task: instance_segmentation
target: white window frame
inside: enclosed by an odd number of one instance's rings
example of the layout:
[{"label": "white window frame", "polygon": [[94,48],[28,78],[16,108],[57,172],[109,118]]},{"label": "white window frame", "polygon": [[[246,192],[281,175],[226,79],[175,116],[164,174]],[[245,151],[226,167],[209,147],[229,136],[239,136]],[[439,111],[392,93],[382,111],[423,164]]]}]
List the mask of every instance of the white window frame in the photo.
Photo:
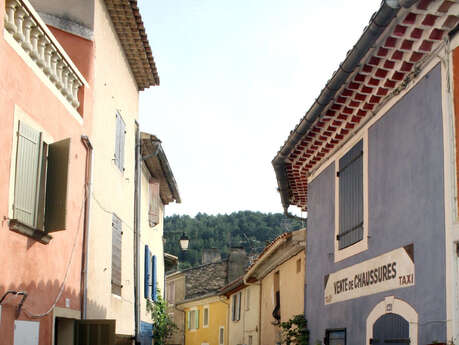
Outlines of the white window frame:
[{"label": "white window frame", "polygon": [[[202,320],[203,328],[208,328],[210,323],[210,309],[209,305],[207,305],[203,307],[203,313]],[[206,312],[207,310],[207,323],[205,322],[206,320],[205,316]]]},{"label": "white window frame", "polygon": [[[333,238],[334,242],[334,261],[335,263],[362,252],[368,249],[368,235],[369,231],[368,226],[368,130],[366,127],[359,135],[355,136],[340,149],[333,159],[335,169],[334,173],[335,183],[335,233]],[[363,155],[363,236],[362,240],[351,245],[345,248],[339,249],[339,242],[337,239],[339,232],[339,177],[337,176],[339,171],[339,160],[356,144],[360,141],[362,139]]]}]

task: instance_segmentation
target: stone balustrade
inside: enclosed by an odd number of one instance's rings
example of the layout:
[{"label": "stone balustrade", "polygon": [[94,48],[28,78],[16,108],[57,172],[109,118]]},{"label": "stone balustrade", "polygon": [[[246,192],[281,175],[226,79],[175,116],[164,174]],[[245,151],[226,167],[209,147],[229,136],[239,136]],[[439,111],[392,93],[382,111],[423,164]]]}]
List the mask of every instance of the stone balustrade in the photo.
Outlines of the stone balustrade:
[{"label": "stone balustrade", "polygon": [[71,105],[75,108],[79,108],[78,90],[83,84],[79,75],[75,67],[62,48],[41,20],[37,20],[35,13],[28,2],[19,0],[6,0],[5,28],[20,45],[23,49],[46,75]]}]

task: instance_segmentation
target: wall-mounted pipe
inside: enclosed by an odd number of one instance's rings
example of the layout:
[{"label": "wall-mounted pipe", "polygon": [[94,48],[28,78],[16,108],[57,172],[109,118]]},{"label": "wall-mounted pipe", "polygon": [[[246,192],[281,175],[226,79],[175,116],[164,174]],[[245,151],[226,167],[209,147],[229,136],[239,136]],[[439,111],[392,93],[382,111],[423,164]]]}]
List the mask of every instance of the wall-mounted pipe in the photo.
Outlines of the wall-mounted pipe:
[{"label": "wall-mounted pipe", "polygon": [[81,136],[81,140],[86,149],[85,181],[85,199],[84,218],[83,241],[82,263],[81,276],[81,319],[87,319],[87,291],[88,259],[88,247],[89,237],[91,197],[92,189],[92,179],[93,157],[93,147],[87,135]]}]

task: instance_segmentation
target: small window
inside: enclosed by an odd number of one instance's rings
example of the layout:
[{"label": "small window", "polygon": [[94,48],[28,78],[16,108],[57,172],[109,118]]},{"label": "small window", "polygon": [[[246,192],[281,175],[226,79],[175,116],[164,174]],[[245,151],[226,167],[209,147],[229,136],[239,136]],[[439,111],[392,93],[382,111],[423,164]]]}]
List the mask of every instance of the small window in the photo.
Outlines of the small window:
[{"label": "small window", "polygon": [[274,309],[272,313],[273,318],[276,320],[276,324],[279,324],[281,319],[280,288],[280,275],[279,271],[278,271],[274,273],[274,289],[275,305]]},{"label": "small window", "polygon": [[241,292],[237,292],[239,293],[234,294],[232,298],[232,321],[238,321],[240,320],[241,308]]},{"label": "small window", "polygon": [[224,328],[222,325],[219,329],[219,345],[224,345]]},{"label": "small window", "polygon": [[116,295],[121,296],[122,283],[122,278],[121,264],[122,262],[121,258],[122,252],[122,223],[120,218],[118,218],[116,214],[112,214],[112,258],[111,281],[112,293]]},{"label": "small window", "polygon": [[120,171],[124,171],[124,160],[125,146],[125,142],[126,126],[121,116],[117,111],[116,118],[116,123],[115,152],[114,157],[115,164],[119,169]]},{"label": "small window", "polygon": [[160,218],[161,203],[160,194],[160,188],[159,183],[152,180],[151,180],[149,184],[149,214],[148,212],[149,220],[149,227],[153,227],[159,224]]},{"label": "small window", "polygon": [[343,249],[363,240],[363,139],[356,144],[339,160],[339,170],[337,174],[339,186],[339,231],[337,236],[338,248]]},{"label": "small window", "polygon": [[249,335],[251,336],[248,336],[248,345],[253,345],[253,336]]},{"label": "small window", "polygon": [[326,330],[326,335],[324,341],[325,345],[346,345],[346,329],[337,329],[335,330]]},{"label": "small window", "polygon": [[42,133],[20,121],[18,125],[14,198],[13,209],[13,218],[10,223],[11,229],[32,236],[41,233],[45,234],[51,232],[65,230],[66,226],[66,206],[69,163],[70,139],[67,139],[53,143],[44,143]]},{"label": "small window", "polygon": [[203,312],[203,327],[208,327],[209,325],[209,307],[204,307]]},{"label": "small window", "polygon": [[299,273],[301,272],[302,261],[301,258],[297,260],[296,263],[296,272]]},{"label": "small window", "polygon": [[250,310],[250,287],[249,287],[245,289],[245,298],[246,296],[245,303],[245,309],[246,311]]},{"label": "small window", "polygon": [[167,283],[167,288],[166,292],[167,302],[172,305],[175,303],[175,281],[171,281]]}]

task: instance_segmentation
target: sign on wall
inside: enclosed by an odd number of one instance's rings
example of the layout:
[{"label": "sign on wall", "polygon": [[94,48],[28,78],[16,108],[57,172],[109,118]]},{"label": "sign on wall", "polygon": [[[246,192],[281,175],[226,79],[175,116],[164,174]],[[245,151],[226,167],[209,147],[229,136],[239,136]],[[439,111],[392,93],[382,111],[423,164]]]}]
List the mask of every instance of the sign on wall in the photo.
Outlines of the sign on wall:
[{"label": "sign on wall", "polygon": [[324,293],[324,301],[325,305],[369,295],[394,289],[407,287],[415,285],[414,247],[412,244],[399,248],[374,258],[346,268],[325,276]]}]

